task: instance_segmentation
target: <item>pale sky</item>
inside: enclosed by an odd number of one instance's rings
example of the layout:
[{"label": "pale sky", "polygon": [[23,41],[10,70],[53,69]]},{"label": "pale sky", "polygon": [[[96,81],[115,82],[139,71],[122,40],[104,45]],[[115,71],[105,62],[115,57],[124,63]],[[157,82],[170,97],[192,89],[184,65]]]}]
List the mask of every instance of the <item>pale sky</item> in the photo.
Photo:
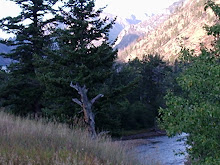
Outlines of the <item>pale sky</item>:
[{"label": "pale sky", "polygon": [[[132,14],[136,15],[139,20],[142,16],[143,18],[144,13],[156,13],[169,6],[174,2],[178,0],[96,0],[96,7],[100,8],[105,6],[108,5],[104,12],[110,13],[121,17],[128,17]],[[9,16],[16,16],[20,11],[19,7],[13,2],[9,0],[0,0],[0,19]],[[4,33],[0,30],[0,38],[7,38],[11,36]]]},{"label": "pale sky", "polygon": [[140,17],[145,13],[151,14],[152,13],[157,13],[164,9],[168,7],[175,2],[179,0],[96,0],[96,5],[100,7],[108,5],[106,9],[105,8],[105,12],[107,12],[118,15],[118,16],[127,17],[133,14]]}]

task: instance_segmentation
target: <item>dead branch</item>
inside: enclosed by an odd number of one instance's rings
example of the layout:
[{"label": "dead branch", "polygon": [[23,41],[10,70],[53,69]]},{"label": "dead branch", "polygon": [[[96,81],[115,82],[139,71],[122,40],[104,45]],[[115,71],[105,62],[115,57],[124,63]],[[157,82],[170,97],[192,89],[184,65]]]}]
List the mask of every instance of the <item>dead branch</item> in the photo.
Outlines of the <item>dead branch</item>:
[{"label": "dead branch", "polygon": [[97,95],[95,98],[94,98],[91,100],[91,104],[94,104],[96,100],[97,100],[102,97],[104,97],[104,95],[102,94]]},{"label": "dead branch", "polygon": [[79,84],[74,85],[71,81],[70,86],[70,87],[74,88],[78,93],[81,97],[81,98],[80,102],[77,98],[75,98],[71,100],[82,107],[82,111],[84,115],[84,121],[88,126],[88,130],[91,134],[92,138],[95,138],[97,135],[95,129],[95,115],[92,111],[92,106],[95,102],[96,101],[100,98],[104,96],[103,94],[100,94],[95,97],[90,101],[87,96],[88,88],[87,90],[85,84],[82,88]]},{"label": "dead branch", "polygon": [[80,101],[76,98],[75,98],[71,100],[82,107],[83,105],[81,101]]}]

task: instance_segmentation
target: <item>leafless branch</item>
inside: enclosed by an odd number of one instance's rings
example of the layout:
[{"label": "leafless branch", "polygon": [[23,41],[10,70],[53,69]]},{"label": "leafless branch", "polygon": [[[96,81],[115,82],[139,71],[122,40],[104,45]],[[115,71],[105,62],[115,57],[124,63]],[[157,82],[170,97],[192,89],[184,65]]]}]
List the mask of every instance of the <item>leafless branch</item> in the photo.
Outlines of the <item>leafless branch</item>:
[{"label": "leafless branch", "polygon": [[82,109],[79,113],[78,111],[78,114],[83,113],[83,111]]},{"label": "leafless branch", "polygon": [[77,90],[78,91],[77,85],[73,85],[72,81],[70,84],[70,88],[71,87]]},{"label": "leafless branch", "polygon": [[76,98],[72,99],[72,101],[76,103],[82,107],[83,105],[81,101],[80,101]]},{"label": "leafless branch", "polygon": [[94,104],[95,101],[102,97],[104,97],[104,95],[102,94],[97,95],[95,98],[94,97],[91,101],[91,104]]}]

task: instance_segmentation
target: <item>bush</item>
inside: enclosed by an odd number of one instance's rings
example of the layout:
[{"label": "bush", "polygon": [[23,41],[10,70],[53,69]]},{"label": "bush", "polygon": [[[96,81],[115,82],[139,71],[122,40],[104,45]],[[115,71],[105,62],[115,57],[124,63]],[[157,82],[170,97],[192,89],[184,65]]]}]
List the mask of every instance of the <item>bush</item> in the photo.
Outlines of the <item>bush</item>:
[{"label": "bush", "polygon": [[[203,165],[215,165],[220,164],[220,95],[219,90],[220,92],[220,41],[219,37],[220,31],[220,26],[218,23],[211,27],[205,27],[209,35],[213,35],[215,37],[214,48],[213,50],[202,49],[200,56],[194,56],[192,51],[185,49],[182,50],[182,72],[176,79],[177,84],[179,85],[178,90],[171,90],[166,96],[166,100],[167,108],[160,109],[160,114],[162,117],[160,120],[161,127],[167,130],[168,135],[173,136],[183,132],[188,133],[188,135],[186,143],[190,146],[187,151],[188,151],[190,159],[193,164]],[[220,17],[220,7],[210,0],[208,0],[206,4],[205,9],[210,7],[219,19]]]},{"label": "bush", "polygon": [[168,134],[172,136],[184,132],[190,134],[187,138],[187,143],[190,147],[188,148],[188,152],[194,164],[213,164],[216,162],[220,163],[220,139],[219,141],[220,133],[220,95],[219,91],[220,87],[220,72],[219,57],[215,56],[211,53],[203,50],[201,55],[198,57],[188,56],[188,59],[190,59],[189,63],[177,79],[177,83],[181,89],[181,92],[171,91],[166,95],[166,100],[167,108],[160,109],[160,114],[162,115],[161,126],[166,129]]}]

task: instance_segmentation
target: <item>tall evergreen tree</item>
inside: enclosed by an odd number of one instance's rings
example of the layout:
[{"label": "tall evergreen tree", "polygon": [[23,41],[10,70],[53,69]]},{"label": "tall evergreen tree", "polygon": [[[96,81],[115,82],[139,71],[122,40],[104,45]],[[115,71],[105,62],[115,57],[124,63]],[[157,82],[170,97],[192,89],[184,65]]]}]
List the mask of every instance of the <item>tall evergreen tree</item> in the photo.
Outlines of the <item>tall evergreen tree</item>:
[{"label": "tall evergreen tree", "polygon": [[9,107],[14,112],[20,114],[26,114],[30,112],[34,112],[37,113],[41,111],[40,99],[43,92],[43,87],[38,80],[36,75],[37,73],[37,67],[35,61],[35,57],[44,57],[47,53],[49,47],[50,41],[49,43],[50,38],[45,34],[49,32],[45,25],[54,20],[44,20],[44,15],[52,12],[52,6],[55,4],[56,0],[10,0],[17,4],[22,10],[20,14],[16,17],[11,17],[3,18],[0,22],[0,28],[9,33],[12,33],[16,35],[16,39],[13,41],[1,41],[5,44],[16,47],[8,54],[4,54],[4,57],[12,58],[13,62],[9,67],[9,78],[8,82],[1,87],[0,97],[4,100],[2,105]]},{"label": "tall evergreen tree", "polygon": [[57,46],[54,50],[55,54],[53,56],[49,56],[42,62],[42,66],[40,70],[42,74],[41,79],[44,83],[46,87],[46,90],[44,94],[44,111],[51,115],[56,115],[61,117],[63,114],[71,116],[75,114],[77,106],[72,101],[72,97],[79,97],[74,90],[70,87],[70,82],[77,83],[82,86],[85,85],[89,90],[88,97],[93,97],[98,94],[102,90],[106,80],[109,78],[112,72],[112,68],[117,52],[113,50],[112,46],[108,41],[108,33],[115,21],[107,18],[102,19],[100,15],[104,9],[94,10],[95,4],[94,0],[69,0],[62,8],[58,17],[60,22],[64,24],[67,28],[57,30],[54,37]]}]

